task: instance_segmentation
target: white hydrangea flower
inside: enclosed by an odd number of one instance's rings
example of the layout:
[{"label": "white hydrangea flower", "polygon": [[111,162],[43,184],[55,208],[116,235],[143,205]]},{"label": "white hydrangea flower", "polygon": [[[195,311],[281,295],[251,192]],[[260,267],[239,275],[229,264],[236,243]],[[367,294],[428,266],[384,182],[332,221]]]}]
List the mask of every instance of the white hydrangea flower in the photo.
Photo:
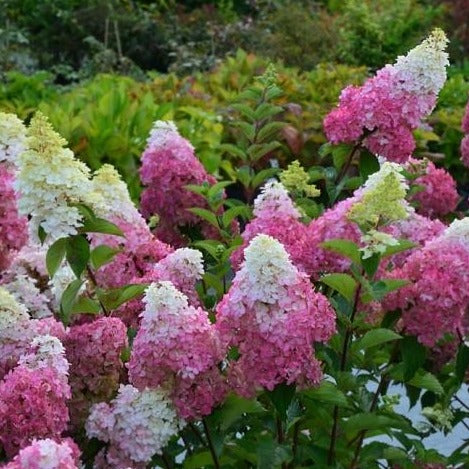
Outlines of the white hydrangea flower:
[{"label": "white hydrangea flower", "polygon": [[70,445],[66,442],[59,443],[51,439],[45,439],[39,440],[33,439],[31,445],[20,451],[15,460],[18,460],[19,466],[21,468],[27,468],[31,467],[32,459],[34,456],[34,465],[35,469],[57,469],[60,467],[72,468],[71,463],[74,459],[73,451]]},{"label": "white hydrangea flower", "polygon": [[[70,267],[68,263],[63,263],[59,269],[56,272],[53,277],[49,282],[49,285],[51,293],[55,302],[55,306],[59,307],[62,296],[65,290],[72,281],[76,280],[76,276]],[[82,293],[86,288],[86,281],[81,287],[78,293]]]},{"label": "white hydrangea flower", "polygon": [[446,239],[451,239],[460,241],[469,247],[469,217],[466,217],[462,219],[457,219],[452,222],[444,231],[441,236]]},{"label": "white hydrangea flower", "polygon": [[18,364],[26,366],[31,369],[37,370],[51,367],[55,369],[60,375],[65,376],[68,374],[69,364],[65,356],[65,348],[59,339],[50,335],[35,336],[31,343],[31,347],[35,350],[34,351],[21,356]]},{"label": "white hydrangea flower", "polygon": [[403,166],[397,163],[387,161],[383,161],[380,167],[379,171],[369,175],[361,191],[365,192],[372,191],[383,182],[386,177],[390,174],[393,174],[399,182],[401,187],[404,191],[408,191],[409,187],[405,177],[402,172],[404,168]]},{"label": "white hydrangea flower", "polygon": [[399,56],[396,62],[392,67],[398,75],[403,88],[413,93],[422,94],[438,94],[445,82],[447,77],[446,68],[449,64],[448,55],[446,48],[449,41],[444,32],[440,29],[435,29],[428,38],[414,48],[405,56]]},{"label": "white hydrangea flower", "polygon": [[253,212],[255,216],[260,216],[264,212],[271,210],[280,215],[283,215],[295,218],[300,218],[300,213],[295,206],[286,189],[282,183],[275,180],[269,180],[263,187],[260,194],[256,198],[254,202],[254,208]]},{"label": "white hydrangea flower", "polygon": [[0,162],[7,162],[12,165],[16,165],[18,155],[25,151],[26,147],[26,128],[20,119],[14,114],[0,112]]},{"label": "white hydrangea flower", "polygon": [[108,405],[103,403],[93,406],[86,424],[87,437],[97,437],[108,442],[135,462],[148,463],[155,454],[160,454],[172,436],[178,433],[184,425],[184,421],[179,419],[170,399],[164,389],[147,389],[140,391],[130,385],[121,385],[117,397]]},{"label": "white hydrangea flower", "polygon": [[[179,137],[180,135],[177,127],[174,122],[170,120],[164,121],[159,120],[154,122],[153,126],[150,132],[150,134],[147,140],[148,148],[155,149],[163,147],[172,139],[176,136]],[[191,144],[188,142],[189,146]]]},{"label": "white hydrangea flower", "polygon": [[162,265],[165,270],[169,270],[172,273],[185,279],[186,280],[195,282],[201,279],[204,273],[203,254],[198,250],[190,248],[180,248],[165,257],[156,267],[158,268],[158,265]]},{"label": "white hydrangea flower", "polygon": [[28,149],[18,157],[17,164],[19,170],[16,183],[16,188],[20,194],[18,205],[19,213],[30,216],[31,237],[37,240],[37,230],[41,225],[47,233],[50,242],[65,236],[76,234],[77,228],[81,226],[81,216],[78,209],[69,205],[82,202],[85,194],[91,193],[91,183],[89,179],[89,169],[85,164],[75,159],[72,151],[64,147],[66,141],[56,133],[44,115],[37,113],[33,118],[27,132],[27,143]]},{"label": "white hydrangea flower", "polygon": [[243,275],[249,276],[249,282],[255,291],[251,292],[251,296],[255,295],[258,301],[270,304],[277,302],[285,294],[284,289],[287,285],[291,285],[296,281],[297,275],[297,270],[290,260],[289,256],[283,245],[279,241],[272,237],[264,234],[259,234],[253,239],[245,250],[245,260],[242,267]]},{"label": "white hydrangea flower", "polygon": [[53,315],[51,308],[51,299],[39,290],[34,279],[28,275],[22,274],[17,274],[14,279],[4,285],[4,288],[10,292],[15,298],[18,301],[25,305],[33,318],[38,319],[49,317]]},{"label": "white hydrangea flower", "polygon": [[394,246],[399,244],[399,241],[389,234],[372,229],[362,236],[361,239],[365,246],[359,249],[363,252],[363,260],[371,257],[377,253],[383,254],[389,246]]},{"label": "white hydrangea flower", "polygon": [[20,322],[26,321],[30,318],[25,307],[25,306],[17,302],[13,295],[4,288],[0,286],[0,333],[13,327]]},{"label": "white hydrangea flower", "polygon": [[97,215],[104,218],[109,218],[118,217],[130,223],[141,225],[146,228],[146,223],[131,200],[127,185],[123,182],[117,170],[111,165],[105,164],[95,172],[92,182],[93,193],[89,194],[87,201],[89,205],[93,207]]},{"label": "white hydrangea flower", "polygon": [[158,315],[161,310],[164,310],[166,314],[180,315],[182,311],[187,310],[189,306],[187,297],[182,293],[169,281],[162,281],[157,283],[153,283],[147,287],[143,301],[145,305],[145,308],[141,315],[147,320],[156,315]]}]

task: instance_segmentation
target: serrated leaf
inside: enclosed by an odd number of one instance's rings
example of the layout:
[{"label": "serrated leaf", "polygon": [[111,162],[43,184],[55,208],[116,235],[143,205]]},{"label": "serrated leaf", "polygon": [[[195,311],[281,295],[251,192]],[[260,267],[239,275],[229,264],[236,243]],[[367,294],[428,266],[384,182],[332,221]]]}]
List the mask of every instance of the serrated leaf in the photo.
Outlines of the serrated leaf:
[{"label": "serrated leaf", "polygon": [[402,428],[403,424],[397,419],[383,415],[379,415],[372,413],[359,413],[351,416],[343,423],[343,427],[347,435],[352,436],[362,431],[371,431],[382,433],[387,433],[392,428]]},{"label": "serrated leaf", "polygon": [[379,254],[373,254],[372,256],[365,259],[362,256],[361,263],[362,265],[369,278],[372,278],[375,274],[379,266],[380,261],[380,257],[381,258]]},{"label": "serrated leaf", "polygon": [[358,245],[351,241],[342,239],[333,239],[320,243],[319,246],[330,251],[340,254],[352,260],[355,264],[360,265],[361,263],[361,257]]},{"label": "serrated leaf", "polygon": [[73,314],[79,313],[84,314],[100,314],[101,310],[99,303],[85,296],[80,296],[74,303],[71,309],[70,313]]},{"label": "serrated leaf", "polygon": [[113,248],[109,246],[105,245],[99,245],[91,251],[90,257],[91,263],[94,269],[98,269],[102,266],[112,261],[112,260],[122,249]]},{"label": "serrated leaf", "polygon": [[436,377],[432,374],[428,372],[420,371],[410,380],[408,382],[410,385],[431,391],[437,394],[443,394],[444,390],[441,384]]},{"label": "serrated leaf", "polygon": [[60,238],[51,245],[47,252],[46,257],[46,265],[48,273],[51,278],[53,277],[60,266],[65,256],[67,240],[67,238]]},{"label": "serrated leaf", "polygon": [[61,298],[60,308],[62,321],[66,326],[69,323],[72,310],[74,304],[79,291],[84,282],[80,279],[76,279],[70,283],[64,291]]},{"label": "serrated leaf", "polygon": [[252,180],[251,183],[252,188],[256,188],[260,185],[267,179],[271,178],[279,172],[279,168],[269,168],[262,170],[257,173]]},{"label": "serrated leaf", "polygon": [[391,341],[402,339],[402,336],[389,329],[380,328],[378,329],[374,329],[369,331],[358,341],[356,345],[358,349],[365,349]]},{"label": "serrated leaf", "polygon": [[272,142],[260,144],[254,144],[249,147],[247,151],[249,156],[252,161],[256,161],[272,151],[273,151],[281,146],[279,142],[273,140]]},{"label": "serrated leaf", "polygon": [[259,413],[265,412],[265,410],[261,404],[255,399],[247,399],[231,394],[225,399],[223,404],[217,409],[211,417],[213,421],[219,424],[222,431],[228,430],[232,425],[246,414]]},{"label": "serrated leaf", "polygon": [[323,276],[320,280],[322,282],[338,292],[343,296],[351,303],[354,299],[355,293],[358,285],[356,281],[350,275],[343,273],[336,273]]},{"label": "serrated leaf", "polygon": [[256,120],[255,111],[249,106],[243,103],[235,103],[231,105],[232,108],[239,112],[242,116],[246,118],[250,121],[252,122]]},{"label": "serrated leaf", "polygon": [[99,217],[96,217],[91,219],[86,219],[83,224],[83,226],[80,230],[81,232],[90,233],[101,233],[114,235],[124,237],[122,230],[115,224]]},{"label": "serrated leaf", "polygon": [[83,272],[86,268],[90,257],[90,248],[89,243],[86,238],[82,235],[76,235],[68,238],[65,246],[66,254],[66,259],[77,278],[79,278]]},{"label": "serrated leaf", "polygon": [[262,102],[256,109],[254,113],[254,120],[259,121],[270,118],[282,112],[283,112],[283,107],[279,106],[266,102]]},{"label": "serrated leaf", "polygon": [[385,251],[382,255],[382,257],[387,257],[395,254],[401,252],[405,251],[418,246],[418,244],[405,239],[400,239],[399,241],[398,239],[398,244],[394,245],[388,246]]},{"label": "serrated leaf", "polygon": [[223,213],[222,217],[223,227],[228,228],[233,220],[234,219],[239,216],[243,216],[243,218],[248,219],[249,217],[249,207],[247,206],[236,206],[227,210]]},{"label": "serrated leaf", "polygon": [[245,151],[238,147],[232,144],[222,144],[219,146],[219,150],[221,151],[240,158],[244,161],[246,161],[247,157],[247,155]]},{"label": "serrated leaf", "polygon": [[338,389],[336,385],[328,381],[322,381],[318,387],[308,389],[302,393],[309,398],[318,401],[323,402],[341,407],[348,407],[347,399],[344,393]]},{"label": "serrated leaf", "polygon": [[265,100],[268,101],[272,100],[283,95],[283,91],[280,87],[273,85],[268,88],[265,94]]},{"label": "serrated leaf", "polygon": [[257,135],[256,141],[259,143],[263,143],[277,137],[278,134],[283,127],[287,124],[283,122],[275,122],[270,122],[263,126],[259,131]]},{"label": "serrated leaf", "polygon": [[239,121],[235,121],[232,125],[235,127],[239,128],[247,139],[247,140],[251,142],[254,140],[255,134],[255,127],[252,125],[246,122]]},{"label": "serrated leaf", "polygon": [[222,198],[224,193],[224,188],[225,188],[235,183],[232,181],[221,181],[209,187],[207,194],[209,199],[213,199],[213,198],[218,196],[218,197]]},{"label": "serrated leaf", "polygon": [[148,286],[148,284],[131,284],[118,288],[103,291],[98,291],[98,295],[99,299],[106,309],[106,310],[111,311],[116,309],[123,304],[139,296],[144,294],[145,290]]},{"label": "serrated leaf", "polygon": [[208,186],[203,184],[202,185],[188,184],[189,185],[185,185],[184,188],[192,192],[202,196],[203,196],[205,199],[208,188]]},{"label": "serrated leaf", "polygon": [[218,229],[219,227],[218,221],[216,215],[208,210],[203,208],[198,207],[188,208],[187,210],[205,220]]},{"label": "serrated leaf", "polygon": [[417,338],[413,336],[407,336],[400,342],[400,348],[402,357],[403,369],[403,380],[408,382],[423,365],[425,363],[426,355],[426,350],[424,346],[418,342]]}]

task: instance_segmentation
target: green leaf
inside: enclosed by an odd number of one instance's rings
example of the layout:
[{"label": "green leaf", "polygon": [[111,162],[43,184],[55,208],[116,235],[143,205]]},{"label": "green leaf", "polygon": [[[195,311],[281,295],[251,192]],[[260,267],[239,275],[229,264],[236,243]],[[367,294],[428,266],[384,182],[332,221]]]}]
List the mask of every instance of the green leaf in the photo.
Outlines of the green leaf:
[{"label": "green leaf", "polygon": [[380,255],[378,254],[373,254],[372,256],[365,259],[364,260],[362,256],[362,265],[365,271],[370,278],[372,278],[375,274],[379,266],[380,259]]},{"label": "green leaf", "polygon": [[259,105],[255,111],[254,115],[254,119],[258,121],[260,121],[274,116],[282,112],[283,112],[283,107],[279,106],[265,102],[264,102]]},{"label": "green leaf", "polygon": [[234,218],[238,217],[239,216],[243,216],[243,218],[248,219],[249,217],[249,207],[245,205],[241,205],[243,206],[236,206],[231,208],[227,210],[223,213],[222,218],[223,226],[228,229],[230,225]]},{"label": "green leaf", "polygon": [[218,229],[220,228],[218,222],[216,215],[210,211],[206,209],[198,207],[188,208],[187,210],[205,220]]},{"label": "green leaf", "polygon": [[60,311],[61,309],[61,318],[64,324],[68,325],[73,307],[75,303],[77,295],[80,289],[84,282],[80,279],[76,279],[70,283],[64,291],[61,298]]},{"label": "green leaf", "polygon": [[274,99],[283,95],[283,91],[280,87],[273,85],[268,88],[265,94],[265,100],[268,101]]},{"label": "green leaf", "polygon": [[42,226],[43,225],[39,225],[38,230],[38,237],[41,243],[42,244],[43,244],[47,236],[47,234]]},{"label": "green leaf", "polygon": [[359,248],[354,242],[348,240],[340,239],[332,239],[327,241],[320,243],[320,247],[335,252],[344,256],[352,260],[355,264],[360,265],[361,263],[361,257],[360,253]]},{"label": "green leaf", "polygon": [[262,170],[257,173],[252,180],[251,183],[252,188],[256,188],[260,185],[267,179],[271,178],[279,172],[279,168],[269,168]]},{"label": "green leaf", "polygon": [[76,235],[68,238],[66,244],[66,258],[72,270],[75,274],[78,279],[86,268],[90,257],[90,248],[89,243],[86,238],[82,235]]},{"label": "green leaf", "polygon": [[220,250],[220,245],[223,249],[224,248],[223,244],[219,241],[215,240],[204,240],[200,241],[196,241],[192,243],[193,246],[204,250],[210,254],[214,259],[218,259],[221,253]]},{"label": "green leaf", "polygon": [[379,328],[379,329],[370,330],[358,341],[357,346],[360,349],[366,349],[378,345],[391,341],[395,340],[402,339],[402,336],[388,329]]},{"label": "green leaf", "polygon": [[256,120],[255,112],[252,108],[247,105],[243,103],[235,103],[231,105],[232,108],[239,112],[242,116],[246,118],[250,121],[252,122]]},{"label": "green leaf", "polygon": [[426,355],[426,348],[421,344],[420,344],[415,336],[407,336],[400,342],[400,348],[404,367],[403,378],[407,383],[425,363]]},{"label": "green leaf", "polygon": [[282,128],[287,124],[283,122],[270,122],[263,126],[258,132],[256,141],[259,143],[263,143],[272,139],[273,138],[275,139]]},{"label": "green leaf", "polygon": [[221,406],[216,410],[212,416],[215,422],[219,424],[222,431],[228,430],[232,425],[246,414],[261,413],[265,412],[265,410],[261,404],[255,399],[247,399],[231,394],[230,394]]},{"label": "green leaf", "polygon": [[91,251],[90,257],[92,265],[94,269],[98,269],[102,266],[112,261],[112,260],[122,249],[113,248],[109,246],[105,245],[99,245]]},{"label": "green leaf", "polygon": [[211,454],[209,450],[206,450],[199,453],[193,454],[184,459],[183,468],[186,469],[199,469],[203,467],[208,467],[213,466],[213,462]]},{"label": "green leaf", "polygon": [[248,141],[252,142],[254,139],[255,134],[255,130],[254,126],[245,122],[239,121],[235,121],[232,125],[239,128],[247,139]]},{"label": "green leaf", "polygon": [[351,145],[341,144],[333,147],[332,151],[333,163],[335,168],[339,171],[343,166],[348,159],[350,155],[351,151]]},{"label": "green leaf", "polygon": [[398,279],[383,279],[378,281],[369,283],[371,287],[369,291],[362,296],[362,301],[365,303],[369,302],[373,300],[377,301],[381,301],[387,294],[409,284],[408,280]]},{"label": "green leaf", "polygon": [[207,191],[208,189],[208,185],[204,184],[200,185],[190,184],[184,186],[184,188],[190,191],[202,196],[202,197],[206,198]]},{"label": "green leaf", "polygon": [[97,217],[96,217],[92,219],[86,219],[83,224],[81,231],[87,233],[89,232],[94,233],[102,233],[125,237],[123,233],[119,227],[113,223],[112,223],[107,220]]},{"label": "green leaf", "polygon": [[209,187],[207,194],[209,199],[212,199],[216,197],[223,198],[224,193],[223,189],[235,183],[232,181],[221,181]]},{"label": "green leaf", "polygon": [[469,347],[463,343],[459,348],[456,361],[456,369],[455,367],[456,376],[461,383],[464,379],[469,367]]},{"label": "green leaf", "polygon": [[435,376],[429,372],[419,371],[412,379],[408,381],[408,384],[420,388],[429,390],[437,394],[443,394],[444,390],[441,384]]},{"label": "green leaf", "polygon": [[328,142],[320,146],[318,153],[321,158],[323,158],[332,153],[332,151],[334,147],[335,146]]},{"label": "green leaf", "polygon": [[402,428],[402,423],[397,419],[383,415],[379,415],[372,413],[359,413],[351,416],[343,423],[343,427],[346,433],[349,437],[354,435],[359,432],[372,430],[381,433],[387,433],[392,428]]},{"label": "green leaf", "polygon": [[296,388],[294,384],[289,385],[282,383],[276,386],[272,391],[266,391],[266,393],[269,397],[277,411],[282,420],[285,420],[288,408],[295,394]]},{"label": "green leaf", "polygon": [[400,239],[396,245],[388,246],[385,251],[382,255],[382,257],[387,257],[395,254],[401,252],[411,249],[418,246],[418,244],[405,239]]},{"label": "green leaf", "polygon": [[65,256],[67,242],[68,238],[60,238],[51,245],[47,252],[46,257],[46,264],[48,273],[51,278],[53,277],[60,266]]},{"label": "green leaf", "polygon": [[323,402],[341,407],[348,407],[347,399],[344,393],[338,389],[334,383],[327,381],[323,380],[318,387],[308,389],[302,393],[309,398],[321,402]]},{"label": "green leaf", "polygon": [[343,273],[336,273],[330,274],[324,276],[320,279],[322,282],[338,292],[351,303],[354,299],[355,294],[357,287],[357,283],[350,275]]},{"label": "green leaf", "polygon": [[238,157],[244,161],[246,161],[247,157],[247,155],[245,151],[238,147],[232,144],[222,144],[218,147],[220,151]]},{"label": "green leaf", "polygon": [[123,304],[143,294],[145,290],[148,286],[148,284],[130,284],[123,287],[112,289],[105,291],[99,291],[98,296],[101,302],[107,310],[111,311],[116,309]]},{"label": "green leaf", "polygon": [[378,160],[376,156],[367,151],[362,151],[360,156],[359,165],[359,172],[364,181],[372,174],[380,170],[380,165]]},{"label": "green leaf", "polygon": [[99,303],[85,296],[81,296],[76,300],[71,309],[71,314],[81,313],[84,314],[98,314],[102,311]]},{"label": "green leaf", "polygon": [[278,141],[273,141],[268,143],[254,144],[249,147],[247,151],[249,156],[252,161],[256,161],[258,160],[267,154],[281,146]]}]

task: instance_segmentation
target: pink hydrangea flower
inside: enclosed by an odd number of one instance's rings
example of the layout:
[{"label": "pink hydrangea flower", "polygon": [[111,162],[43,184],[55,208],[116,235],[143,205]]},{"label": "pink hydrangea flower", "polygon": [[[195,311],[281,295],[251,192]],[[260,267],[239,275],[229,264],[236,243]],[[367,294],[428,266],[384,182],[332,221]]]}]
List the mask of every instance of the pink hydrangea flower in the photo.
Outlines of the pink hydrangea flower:
[{"label": "pink hydrangea flower", "polygon": [[469,279],[469,237],[466,232],[467,219],[460,221],[455,221],[437,238],[427,243],[422,249],[414,251],[408,258],[403,266],[390,273],[389,277],[409,280],[409,284],[385,297],[383,304],[385,310],[390,311],[398,308],[402,310],[401,326],[405,332],[416,336],[421,343],[432,348],[446,333],[456,336],[464,331],[464,320],[469,301],[469,293],[467,286]]},{"label": "pink hydrangea flower", "polygon": [[320,243],[334,239],[344,239],[352,241],[358,244],[360,241],[361,233],[357,225],[347,219],[347,214],[350,209],[360,198],[354,196],[339,202],[333,207],[325,211],[321,216],[314,220],[309,224],[307,229],[308,237],[308,249],[305,255],[310,257],[310,261],[313,266],[312,273],[314,278],[318,278],[323,272],[342,272],[348,269],[350,265],[350,260],[331,251],[320,247]]},{"label": "pink hydrangea flower", "polygon": [[5,164],[0,163],[0,272],[8,268],[14,256],[15,252],[19,251],[23,245],[25,245],[28,239],[27,221],[26,217],[19,215],[17,208],[17,195],[13,187],[14,177],[12,170],[9,170]]},{"label": "pink hydrangea flower", "polygon": [[66,428],[69,418],[66,402],[70,397],[70,388],[67,381],[68,363],[65,358],[63,347],[58,339],[48,336],[41,336],[33,340],[31,351],[20,358],[20,364],[13,370],[8,373],[0,384],[0,440],[8,457],[14,457],[20,449],[29,445],[34,438],[59,438]]},{"label": "pink hydrangea flower", "polygon": [[[456,182],[450,174],[445,170],[437,167],[430,161],[423,162],[423,174],[416,179],[413,183],[417,185],[423,186],[423,190],[418,192],[409,199],[418,203],[416,210],[418,213],[431,218],[440,217],[452,212],[456,209],[459,197],[456,187]],[[416,171],[420,174],[420,162],[411,158],[406,168],[411,172]]]},{"label": "pink hydrangea flower", "polygon": [[202,197],[186,189],[185,185],[192,184],[199,185],[205,183],[213,184],[217,181],[208,174],[194,153],[194,149],[190,143],[179,134],[173,122],[156,121],[148,141],[148,145],[142,157],[142,166],[140,170],[141,181],[145,187],[141,197],[141,208],[143,215],[147,218],[153,215],[158,214],[159,222],[156,232],[159,238],[178,247],[184,244],[179,227],[190,225],[199,225],[207,238],[214,237],[214,228],[201,224],[201,219],[186,209],[196,206],[204,207],[206,203]]},{"label": "pink hydrangea flower", "polygon": [[309,274],[312,272],[311,257],[304,254],[308,243],[308,233],[307,226],[300,221],[300,215],[284,186],[279,182],[273,181],[266,183],[261,192],[254,202],[254,218],[246,226],[242,234],[243,244],[231,254],[231,260],[234,271],[238,269],[243,260],[245,249],[253,238],[259,234],[268,234],[282,243],[296,266],[301,270]]},{"label": "pink hydrangea flower", "polygon": [[228,365],[228,375],[232,385],[241,395],[252,396],[258,388],[272,389],[278,384],[283,383],[303,385],[317,384],[321,377],[320,365],[314,356],[312,347],[314,343],[328,340],[335,330],[335,314],[326,297],[314,291],[307,275],[301,272],[295,267],[281,243],[269,236],[261,234],[253,239],[245,251],[245,260],[236,275],[229,291],[218,305],[216,326],[225,346],[238,348],[239,358]]},{"label": "pink hydrangea flower", "polygon": [[64,341],[67,359],[70,363],[70,383],[72,391],[72,399],[70,403],[71,422],[73,426],[78,426],[85,421],[90,405],[99,401],[110,399],[117,390],[124,370],[121,354],[128,345],[126,325],[119,319],[111,317],[102,317],[90,323],[70,327]]},{"label": "pink hydrangea flower", "polygon": [[361,141],[371,152],[382,155],[389,160],[399,162],[406,161],[416,146],[411,132],[421,124],[422,118],[429,114],[435,106],[437,95],[445,82],[448,57],[445,51],[447,40],[442,30],[435,30],[423,43],[413,49],[404,57],[399,57],[394,65],[388,65],[378,71],[375,77],[368,79],[362,87],[350,86],[342,91],[338,107],[325,117],[324,126],[327,137],[332,143],[356,143]]},{"label": "pink hydrangea flower", "polygon": [[129,374],[131,382],[140,389],[162,386],[168,387],[180,414],[184,418],[191,418],[209,414],[214,406],[221,402],[225,394],[222,377],[217,368],[224,356],[224,350],[220,345],[215,327],[210,322],[207,313],[203,310],[190,305],[186,296],[177,290],[171,282],[163,281],[149,286],[144,299],[145,307],[140,328],[134,341],[129,366]]},{"label": "pink hydrangea flower", "polygon": [[77,445],[69,438],[61,440],[45,439],[41,440],[33,439],[30,445],[21,450],[10,463],[4,466],[4,469],[79,469],[80,465],[79,461],[80,451]]}]

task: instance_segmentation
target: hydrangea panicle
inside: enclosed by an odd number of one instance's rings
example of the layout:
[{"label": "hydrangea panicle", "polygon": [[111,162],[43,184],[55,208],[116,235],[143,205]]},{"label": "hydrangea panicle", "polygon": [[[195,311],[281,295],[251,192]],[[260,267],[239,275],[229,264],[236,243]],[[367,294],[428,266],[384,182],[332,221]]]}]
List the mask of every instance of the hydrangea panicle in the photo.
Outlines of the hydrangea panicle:
[{"label": "hydrangea panicle", "polygon": [[228,364],[228,375],[232,385],[243,395],[250,396],[259,388],[273,389],[276,385],[284,382],[289,384],[295,383],[301,386],[317,384],[321,377],[320,364],[314,357],[312,347],[315,342],[326,341],[335,330],[335,313],[325,297],[314,291],[307,275],[299,271],[291,261],[287,252],[281,243],[268,235],[260,234],[253,239],[245,251],[245,260],[236,275],[229,291],[217,306],[217,320],[216,325],[223,343],[230,347],[237,347],[239,359]]}]

